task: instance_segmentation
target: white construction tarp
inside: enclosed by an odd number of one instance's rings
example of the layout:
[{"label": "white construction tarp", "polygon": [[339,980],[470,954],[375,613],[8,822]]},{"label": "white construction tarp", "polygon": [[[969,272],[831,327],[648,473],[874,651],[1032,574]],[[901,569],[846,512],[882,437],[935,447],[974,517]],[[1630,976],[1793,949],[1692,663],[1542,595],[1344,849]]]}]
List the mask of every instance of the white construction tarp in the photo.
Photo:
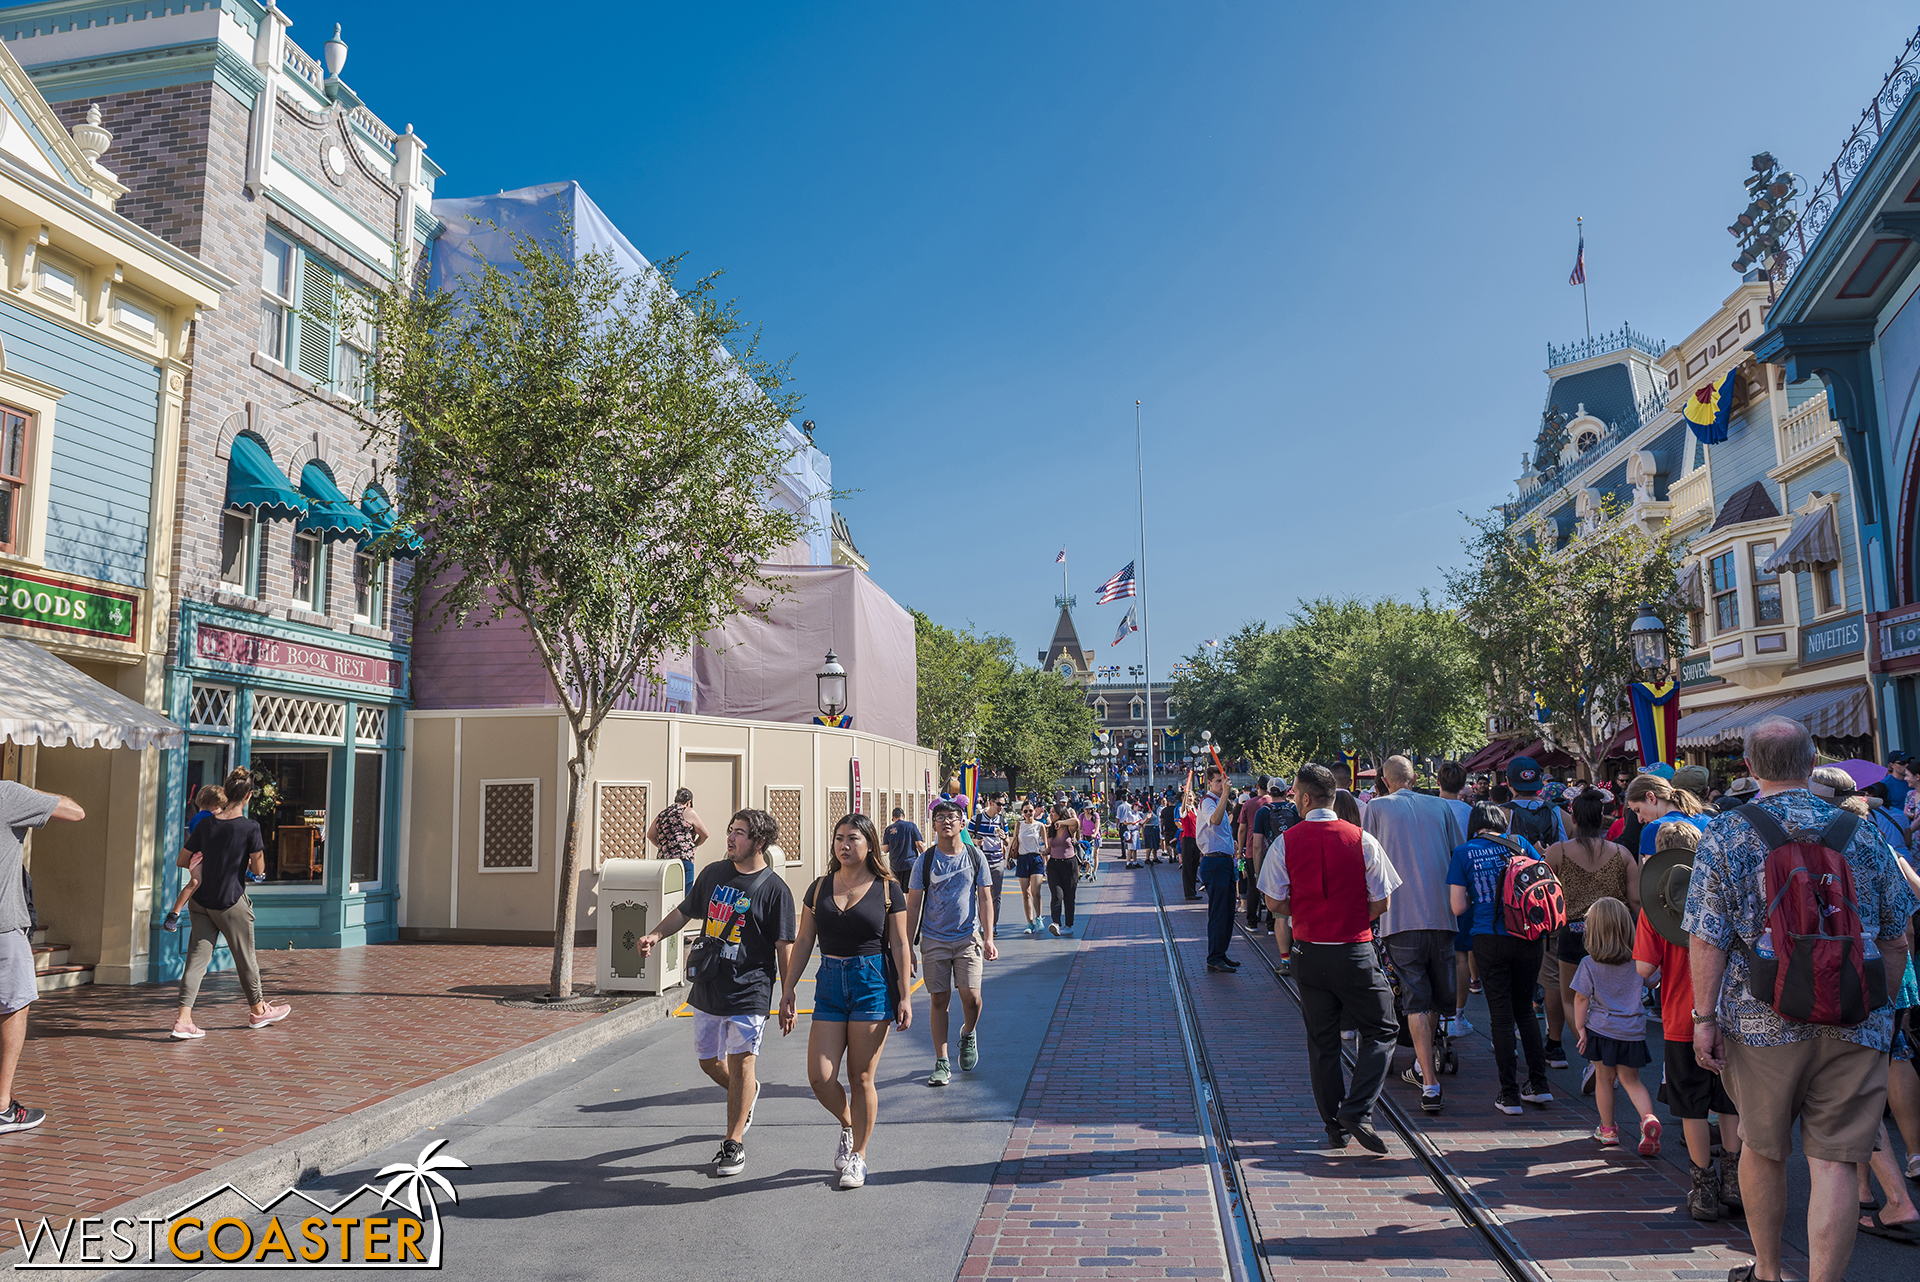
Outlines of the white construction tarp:
[{"label": "white construction tarp", "polygon": [[31,642],[15,638],[0,638],[0,737],[21,745],[123,748],[176,748],[184,744],[184,731],[168,719],[104,685]]}]

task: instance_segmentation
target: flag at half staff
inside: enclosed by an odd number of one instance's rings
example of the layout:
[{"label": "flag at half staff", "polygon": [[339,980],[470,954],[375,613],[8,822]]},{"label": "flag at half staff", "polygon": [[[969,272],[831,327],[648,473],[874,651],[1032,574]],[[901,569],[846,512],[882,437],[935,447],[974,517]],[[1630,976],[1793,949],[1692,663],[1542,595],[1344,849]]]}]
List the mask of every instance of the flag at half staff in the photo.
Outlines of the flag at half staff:
[{"label": "flag at half staff", "polygon": [[1100,590],[1098,604],[1108,604],[1120,599],[1136,596],[1137,584],[1134,575],[1134,562],[1129,562],[1123,569],[1103,584]]},{"label": "flag at half staff", "polygon": [[1130,606],[1120,623],[1118,630],[1112,644],[1116,646],[1122,642],[1130,632],[1137,631],[1138,627],[1135,617],[1135,608]]}]

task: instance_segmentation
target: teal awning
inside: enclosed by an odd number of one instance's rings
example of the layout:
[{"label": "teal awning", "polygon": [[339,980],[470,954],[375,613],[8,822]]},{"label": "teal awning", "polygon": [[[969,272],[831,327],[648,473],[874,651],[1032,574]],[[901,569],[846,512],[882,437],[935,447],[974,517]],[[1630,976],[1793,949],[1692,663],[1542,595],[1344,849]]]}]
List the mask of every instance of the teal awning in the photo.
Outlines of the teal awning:
[{"label": "teal awning", "polygon": [[396,524],[395,515],[391,502],[381,490],[370,485],[364,493],[359,507],[372,524],[371,538],[381,538],[398,531],[399,537],[389,554],[393,557],[408,559],[416,557],[423,549],[423,543],[410,525],[401,526]]},{"label": "teal awning", "polygon": [[295,489],[274,464],[266,449],[252,436],[242,434],[235,437],[230,451],[225,500],[225,507],[253,508],[258,519],[292,520],[306,517],[310,506],[309,499]]},{"label": "teal awning", "polygon": [[315,461],[306,464],[302,471],[300,489],[310,502],[308,513],[295,522],[295,530],[317,534],[325,542],[366,538],[371,530],[371,522],[342,493],[323,464]]}]

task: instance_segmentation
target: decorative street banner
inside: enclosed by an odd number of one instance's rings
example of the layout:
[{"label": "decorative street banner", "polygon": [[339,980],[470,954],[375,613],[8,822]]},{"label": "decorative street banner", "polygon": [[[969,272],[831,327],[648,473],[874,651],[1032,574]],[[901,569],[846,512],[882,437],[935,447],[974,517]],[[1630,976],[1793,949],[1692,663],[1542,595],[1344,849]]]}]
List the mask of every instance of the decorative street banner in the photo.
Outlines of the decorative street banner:
[{"label": "decorative street banner", "polygon": [[1340,752],[1340,767],[1349,774],[1349,782],[1346,786],[1351,790],[1357,789],[1358,772],[1360,761],[1360,755],[1358,750],[1344,750]]},{"label": "decorative street banner", "polygon": [[1661,762],[1672,764],[1677,762],[1677,730],[1679,714],[1679,686],[1671,680],[1655,685],[1642,682],[1631,683],[1630,692],[1632,708],[1641,761],[1645,765]]},{"label": "decorative street banner", "polygon": [[126,641],[135,636],[137,597],[129,593],[78,587],[28,573],[0,571],[0,620],[63,632]]},{"label": "decorative street banner", "polygon": [[969,758],[963,763],[961,776],[962,780],[961,792],[967,798],[969,819],[971,817],[972,807],[978,793],[979,765],[978,760]]},{"label": "decorative street banner", "polygon": [[852,728],[852,718],[850,713],[843,713],[835,717],[830,718],[822,714],[816,714],[813,720],[816,725],[831,728]]},{"label": "decorative street banner", "polygon": [[849,810],[853,813],[861,813],[861,763],[857,757],[850,758],[849,773],[850,790],[849,799]]},{"label": "decorative street banner", "polygon": [[241,632],[202,624],[196,629],[195,652],[199,658],[260,670],[326,678],[397,689],[404,670],[399,662],[266,636]]}]

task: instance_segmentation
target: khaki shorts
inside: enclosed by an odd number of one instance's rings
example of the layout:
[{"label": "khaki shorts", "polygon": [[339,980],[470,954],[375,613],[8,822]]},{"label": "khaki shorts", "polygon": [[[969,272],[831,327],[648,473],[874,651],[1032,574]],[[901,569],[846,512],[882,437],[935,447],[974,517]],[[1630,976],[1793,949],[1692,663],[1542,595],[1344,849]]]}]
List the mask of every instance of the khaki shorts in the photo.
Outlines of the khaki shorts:
[{"label": "khaki shorts", "polygon": [[[1548,993],[1560,988],[1560,962],[1557,954],[1563,932],[1556,931],[1549,936],[1543,954],[1542,966],[1538,982]],[[1572,1011],[1568,1011],[1565,1018],[1571,1023]]]},{"label": "khaki shorts", "polygon": [[1843,1163],[1865,1163],[1873,1152],[1887,1097],[1888,1053],[1826,1037],[1816,1037],[1779,1046],[1751,1047],[1732,1038],[1727,1039],[1724,1083],[1739,1111],[1742,1141],[1769,1160],[1784,1161],[1793,1151],[1793,1124],[1799,1119],[1802,1149],[1807,1157]]},{"label": "khaki shorts", "polygon": [[928,993],[944,993],[956,987],[978,991],[982,986],[984,967],[984,946],[978,933],[968,939],[952,941],[941,941],[923,938],[921,942],[922,966]]}]

